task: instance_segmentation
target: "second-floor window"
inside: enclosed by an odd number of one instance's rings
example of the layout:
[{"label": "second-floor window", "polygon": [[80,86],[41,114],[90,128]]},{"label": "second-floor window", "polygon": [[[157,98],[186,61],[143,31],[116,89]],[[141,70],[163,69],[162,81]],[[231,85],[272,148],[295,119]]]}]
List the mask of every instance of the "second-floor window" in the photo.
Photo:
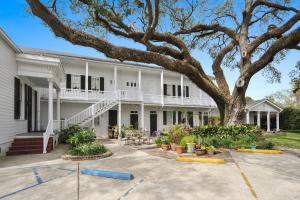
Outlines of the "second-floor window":
[{"label": "second-floor window", "polygon": [[[174,85],[164,84],[163,91],[164,95],[167,96],[176,96],[180,97],[181,95],[181,86],[179,85],[178,84],[176,88],[176,85]],[[183,89],[183,96],[186,97],[190,97],[189,92],[189,86],[184,86]],[[177,88],[177,93],[176,91]]]},{"label": "second-floor window", "polygon": [[80,75],[72,75],[71,78],[71,88],[74,89],[80,89],[81,84],[81,80],[79,79],[81,79]]}]

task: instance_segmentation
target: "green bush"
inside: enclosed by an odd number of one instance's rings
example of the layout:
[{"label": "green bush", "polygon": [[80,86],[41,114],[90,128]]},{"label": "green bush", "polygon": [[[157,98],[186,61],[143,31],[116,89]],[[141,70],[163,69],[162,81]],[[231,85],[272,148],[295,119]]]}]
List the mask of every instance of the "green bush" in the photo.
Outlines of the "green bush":
[{"label": "green bush", "polygon": [[95,133],[91,130],[87,129],[81,129],[73,135],[67,139],[67,143],[72,144],[70,145],[74,147],[76,146],[87,143],[90,143],[95,141],[96,137]]},{"label": "green bush", "polygon": [[161,145],[162,143],[161,136],[160,136],[156,138],[154,142],[156,143],[154,144]]},{"label": "green bush", "polygon": [[75,126],[68,127],[70,128],[62,129],[59,136],[59,141],[62,143],[67,143],[67,139],[70,139],[68,138],[72,136],[77,132],[78,132],[83,128],[81,128],[77,125],[73,125]]},{"label": "green bush", "polygon": [[202,144],[209,146],[221,147],[230,148],[234,148],[242,146],[248,146],[253,144],[259,140],[262,136],[262,133],[260,129],[256,127],[243,125],[239,126],[219,126],[207,125],[209,126],[200,127],[196,127],[192,133],[195,135],[200,136],[202,139]]},{"label": "green bush", "polygon": [[169,136],[161,136],[161,144],[170,144],[170,141]]},{"label": "green bush", "polygon": [[258,149],[273,149],[274,145],[271,141],[263,140],[259,140],[261,141],[258,141],[256,145]]},{"label": "green bush", "polygon": [[186,136],[185,136],[181,139],[180,144],[180,146],[186,147],[187,145],[187,143],[197,143],[197,136],[195,135],[188,135]]},{"label": "green bush", "polygon": [[291,107],[287,107],[289,108],[285,108],[280,114],[280,128],[286,130],[300,130],[300,109],[295,108]]},{"label": "green bush", "polygon": [[106,147],[98,142],[94,142],[90,143],[84,143],[80,144],[77,146],[71,148],[68,152],[68,154],[76,156],[96,155],[102,154],[107,152],[107,151]]}]

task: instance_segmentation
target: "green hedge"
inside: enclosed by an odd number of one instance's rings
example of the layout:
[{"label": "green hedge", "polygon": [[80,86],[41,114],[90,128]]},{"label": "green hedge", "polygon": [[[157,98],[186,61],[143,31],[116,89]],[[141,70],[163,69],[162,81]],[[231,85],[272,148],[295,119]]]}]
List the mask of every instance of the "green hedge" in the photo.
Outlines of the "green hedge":
[{"label": "green hedge", "polygon": [[300,109],[289,107],[287,108],[285,108],[280,114],[280,128],[286,130],[300,130]]},{"label": "green hedge", "polygon": [[243,146],[249,146],[256,145],[262,148],[272,148],[272,144],[266,142],[262,135],[262,131],[257,127],[244,125],[238,126],[221,126],[207,125],[209,126],[197,127],[191,133],[201,138],[201,143],[207,146],[221,147],[230,148],[235,148]]}]

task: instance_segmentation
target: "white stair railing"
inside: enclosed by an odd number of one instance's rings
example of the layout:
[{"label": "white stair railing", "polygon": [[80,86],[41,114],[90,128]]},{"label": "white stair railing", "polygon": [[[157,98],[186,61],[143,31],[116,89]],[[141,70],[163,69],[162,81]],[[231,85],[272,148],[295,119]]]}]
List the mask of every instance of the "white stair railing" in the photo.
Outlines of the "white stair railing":
[{"label": "white stair railing", "polygon": [[118,97],[118,93],[120,92],[113,92],[105,99],[103,99],[96,103],[92,105],[80,112],[69,118],[64,121],[64,128],[68,128],[69,126],[76,125],[82,125],[88,122],[94,118],[98,116],[103,113],[109,109],[113,106],[117,104]]},{"label": "white stair railing", "polygon": [[46,130],[43,134],[43,153],[47,153],[47,147],[50,135],[53,133],[53,120],[49,120],[48,123]]}]

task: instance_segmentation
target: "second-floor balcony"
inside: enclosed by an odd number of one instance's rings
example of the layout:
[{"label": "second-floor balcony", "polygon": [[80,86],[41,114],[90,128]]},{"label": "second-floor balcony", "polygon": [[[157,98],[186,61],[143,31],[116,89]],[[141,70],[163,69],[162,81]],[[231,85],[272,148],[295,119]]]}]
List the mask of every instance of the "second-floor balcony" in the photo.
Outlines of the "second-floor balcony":
[{"label": "second-floor balcony", "polygon": [[[191,97],[172,96],[168,96],[157,94],[146,94],[141,91],[137,90],[136,91],[130,90],[118,90],[119,99],[124,102],[143,102],[144,104],[157,105],[191,106],[199,106],[212,107],[216,107],[215,102],[211,98]],[[83,101],[96,102],[102,99],[106,99],[111,96],[114,91],[105,91],[87,90],[89,91],[78,89],[68,89],[62,88],[59,93],[60,99],[64,100],[77,101]],[[48,89],[40,88],[39,90],[41,99],[48,99],[48,93],[49,95]],[[57,97],[57,93],[55,90],[53,93],[53,98],[56,99]]]}]

